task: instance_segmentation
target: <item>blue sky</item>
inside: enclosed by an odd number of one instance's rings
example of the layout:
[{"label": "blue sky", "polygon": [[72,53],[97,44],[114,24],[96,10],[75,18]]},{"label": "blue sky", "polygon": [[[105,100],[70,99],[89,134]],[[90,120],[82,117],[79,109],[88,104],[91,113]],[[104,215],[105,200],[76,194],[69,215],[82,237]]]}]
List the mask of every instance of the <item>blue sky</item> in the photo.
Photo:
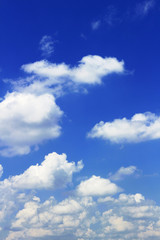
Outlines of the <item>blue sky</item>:
[{"label": "blue sky", "polygon": [[0,208],[0,239],[5,240],[34,240],[38,239],[47,240],[92,240],[96,239],[105,240],[143,239],[151,240],[160,238],[160,197],[159,193],[160,175],[160,147],[160,103],[159,86],[160,72],[159,68],[160,40],[160,6],[158,0],[121,1],[117,0],[108,1],[87,1],[17,0],[7,0],[0,3],[0,27],[1,31],[0,44],[0,82],[1,86],[0,97]]}]

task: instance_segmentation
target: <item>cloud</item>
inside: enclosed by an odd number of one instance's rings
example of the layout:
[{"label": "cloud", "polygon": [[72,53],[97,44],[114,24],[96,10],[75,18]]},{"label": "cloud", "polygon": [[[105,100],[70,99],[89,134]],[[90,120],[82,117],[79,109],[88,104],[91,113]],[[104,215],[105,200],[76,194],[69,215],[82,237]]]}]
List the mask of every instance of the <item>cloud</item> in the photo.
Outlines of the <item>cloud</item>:
[{"label": "cloud", "polygon": [[[106,179],[99,177],[93,176],[89,179],[81,182],[75,189],[77,194],[70,193],[66,198],[63,190],[58,190],[61,196],[57,199],[51,195],[51,196],[43,200],[35,195],[36,191],[32,191],[32,187],[38,190],[41,189],[40,184],[46,189],[51,186],[54,191],[53,193],[56,197],[57,182],[61,181],[59,187],[65,187],[71,180],[71,176],[74,172],[78,172],[82,167],[82,163],[77,164],[66,161],[66,154],[60,155],[53,153],[46,156],[44,162],[40,165],[31,166],[23,173],[0,182],[0,215],[1,237],[7,240],[24,240],[45,239],[49,238],[56,239],[89,239],[107,239],[111,240],[116,239],[124,239],[124,235],[126,240],[143,238],[150,240],[153,235],[155,239],[159,240],[160,212],[160,207],[150,200],[146,200],[141,193],[131,194],[122,193],[114,197],[105,195],[117,193],[117,186]],[[14,186],[16,182],[19,187]],[[95,196],[102,198],[91,198]],[[7,182],[12,182],[12,184],[7,184]],[[80,192],[76,191],[80,188]],[[34,187],[37,183],[37,188]]]},{"label": "cloud", "polygon": [[40,41],[40,49],[42,52],[42,56],[45,57],[50,57],[51,55],[54,51],[54,42],[51,36],[45,35],[44,35]]},{"label": "cloud", "polygon": [[1,164],[0,165],[0,178],[2,176],[3,172],[3,168]]},{"label": "cloud", "polygon": [[155,4],[155,1],[153,0],[146,0],[148,1],[143,1],[137,4],[136,9],[136,14],[137,16],[141,16],[143,17],[147,15],[148,15],[148,14],[151,10],[151,8],[152,10]]},{"label": "cloud", "polygon": [[77,188],[77,192],[79,195],[86,196],[93,196],[110,195],[115,194],[121,190],[117,185],[111,182],[110,181],[109,179],[105,179],[98,176],[93,176],[87,180],[81,182],[79,186]]},{"label": "cloud", "polygon": [[110,179],[114,181],[118,181],[123,179],[124,177],[129,176],[135,174],[135,173],[137,170],[136,166],[131,166],[127,167],[121,167],[116,173],[112,175],[111,173],[110,178]]},{"label": "cloud", "polygon": [[92,30],[96,30],[100,27],[101,23],[101,22],[102,21],[98,20],[91,23]]},{"label": "cloud", "polygon": [[78,66],[72,67],[69,66],[64,63],[59,64],[51,63],[45,60],[28,64],[23,65],[22,68],[26,73],[34,74],[42,78],[49,79],[50,81],[45,83],[51,84],[49,85],[61,84],[65,82],[66,81],[70,81],[79,84],[100,84],[103,77],[108,75],[112,73],[123,73],[124,71],[124,62],[122,61],[118,61],[116,58],[108,57],[103,58],[99,56],[95,55],[90,55],[83,57],[79,63]]},{"label": "cloud", "polygon": [[20,78],[19,81],[11,81],[14,88],[12,92],[6,94],[0,102],[0,109],[1,113],[0,120],[0,155],[7,156],[11,156],[27,154],[31,151],[32,148],[37,148],[37,145],[45,141],[59,137],[61,133],[60,121],[63,115],[63,113],[56,103],[56,98],[61,96],[65,93],[71,91],[79,91],[82,87],[79,85],[101,84],[102,78],[112,73],[120,73],[124,72],[124,61],[119,61],[115,58],[103,58],[99,56],[94,56],[90,55],[82,58],[78,65],[72,67],[64,63],[59,64],[51,63],[46,60],[23,65],[22,68],[28,75],[24,78]]},{"label": "cloud", "polygon": [[1,111],[0,120],[0,148],[1,146],[0,154],[4,156],[10,156],[26,154],[30,153],[31,146],[35,146],[45,140],[57,138],[61,132],[61,128],[59,125],[59,121],[64,113],[60,109],[56,104],[55,99],[51,94],[43,94],[38,96],[34,94],[28,93],[13,92],[6,94],[5,99],[0,102],[0,113]]},{"label": "cloud", "polygon": [[159,139],[160,137],[160,116],[157,115],[153,113],[147,112],[146,113],[142,113],[136,114],[130,119],[123,118],[121,119],[115,119],[114,121],[105,123],[102,121],[94,126],[90,132],[89,131],[88,137],[93,138],[101,138],[105,140],[108,140],[114,143],[136,143],[150,140]]},{"label": "cloud", "polygon": [[1,181],[0,186],[9,186],[15,189],[53,189],[65,187],[66,185],[72,181],[72,177],[73,173],[80,171],[83,167],[83,165],[82,161],[78,161],[77,167],[74,162],[69,162],[68,163],[66,154],[64,154],[60,155],[54,152],[49,154],[45,156],[45,160],[39,165],[33,165],[28,168],[25,172],[19,175],[13,176],[8,179],[5,179],[2,183]]}]

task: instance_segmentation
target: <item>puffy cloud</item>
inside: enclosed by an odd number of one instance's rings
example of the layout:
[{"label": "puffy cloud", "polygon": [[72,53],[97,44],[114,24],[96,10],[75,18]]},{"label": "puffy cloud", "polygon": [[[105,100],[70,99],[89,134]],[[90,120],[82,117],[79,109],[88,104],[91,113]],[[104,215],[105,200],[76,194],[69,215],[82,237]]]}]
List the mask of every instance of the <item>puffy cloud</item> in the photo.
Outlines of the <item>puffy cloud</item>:
[{"label": "puffy cloud", "polygon": [[68,162],[67,159],[66,154],[62,154],[60,155],[56,153],[51,153],[46,156],[45,155],[45,160],[39,165],[33,165],[28,168],[25,172],[19,175],[13,176],[8,179],[6,179],[2,182],[0,182],[0,186],[9,186],[16,189],[53,189],[65,187],[66,185],[72,181],[72,177],[73,173],[80,171],[83,167],[83,165],[82,161],[79,161],[77,165],[73,162]]},{"label": "puffy cloud", "polygon": [[79,186],[77,188],[77,192],[79,195],[86,196],[95,196],[106,195],[110,195],[115,194],[120,191],[120,188],[115,184],[111,182],[110,181],[109,179],[105,179],[98,176],[93,176],[87,180],[81,182]]},{"label": "puffy cloud", "polygon": [[56,104],[55,99],[52,95],[48,94],[36,95],[28,93],[23,93],[13,92],[7,94],[4,99],[0,103],[0,113],[1,111],[0,120],[0,148],[1,146],[0,154],[6,156],[11,156],[25,154],[29,153],[31,146],[35,146],[45,140],[56,138],[60,135],[61,128],[58,123],[63,114],[63,113],[60,109]]},{"label": "puffy cloud", "polygon": [[42,56],[46,57],[50,57],[51,55],[54,51],[54,42],[51,36],[45,35],[44,35],[40,41],[40,49],[42,52]]},{"label": "puffy cloud", "polygon": [[131,166],[127,167],[121,167],[116,173],[112,175],[111,173],[110,178],[110,179],[115,181],[122,180],[125,176],[129,176],[134,174],[137,170],[136,166]]},{"label": "puffy cloud", "polygon": [[51,63],[45,60],[28,64],[23,65],[22,68],[25,72],[34,74],[42,78],[47,78],[51,80],[51,81],[45,83],[49,85],[51,85],[59,83],[60,84],[64,83],[64,82],[69,80],[75,83],[80,84],[100,84],[103,77],[109,75],[107,74],[116,73],[122,73],[124,70],[124,62],[122,61],[118,61],[116,58],[108,57],[103,58],[99,56],[95,55],[90,55],[83,57],[79,63],[78,66],[72,67],[69,66],[64,63],[59,64]]},{"label": "puffy cloud", "polygon": [[124,119],[116,119],[112,122],[107,122],[105,123],[102,121],[94,126],[90,132],[89,131],[88,137],[95,138],[100,138],[111,141],[111,142],[116,143],[135,143],[150,140],[159,139],[160,137],[160,116],[155,115],[154,113],[146,112],[147,113],[142,113],[136,114],[130,119],[122,118]]}]

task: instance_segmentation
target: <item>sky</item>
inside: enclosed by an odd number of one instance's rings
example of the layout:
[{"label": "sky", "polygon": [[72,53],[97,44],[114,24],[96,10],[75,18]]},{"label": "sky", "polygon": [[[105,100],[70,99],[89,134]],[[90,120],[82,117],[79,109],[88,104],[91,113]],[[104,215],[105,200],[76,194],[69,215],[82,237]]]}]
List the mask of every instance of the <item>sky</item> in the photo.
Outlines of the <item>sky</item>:
[{"label": "sky", "polygon": [[160,196],[159,192],[160,178],[160,70],[159,65],[160,45],[160,0],[99,0],[56,1],[48,0],[1,0],[0,5],[0,153],[0,239],[5,240],[103,240],[160,240]]}]

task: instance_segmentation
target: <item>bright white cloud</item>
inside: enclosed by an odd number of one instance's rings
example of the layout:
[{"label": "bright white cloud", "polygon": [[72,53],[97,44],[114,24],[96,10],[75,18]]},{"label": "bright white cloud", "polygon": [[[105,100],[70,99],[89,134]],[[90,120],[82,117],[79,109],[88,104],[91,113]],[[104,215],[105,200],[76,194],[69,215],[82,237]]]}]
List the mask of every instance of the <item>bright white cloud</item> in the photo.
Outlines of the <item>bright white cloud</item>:
[{"label": "bright white cloud", "polygon": [[0,113],[1,111],[0,120],[0,148],[1,146],[0,154],[6,156],[11,156],[25,154],[29,153],[31,146],[35,146],[45,140],[56,138],[60,135],[61,129],[58,123],[64,113],[60,109],[56,104],[55,99],[52,95],[48,94],[39,95],[39,96],[33,94],[27,93],[23,93],[13,92],[7,94],[4,99],[0,103]]},{"label": "bright white cloud", "polygon": [[109,179],[105,179],[98,176],[93,176],[87,180],[81,182],[79,186],[77,188],[77,192],[79,195],[86,196],[95,196],[106,195],[110,195],[115,194],[120,191],[120,189],[116,184],[112,183]]},{"label": "bright white cloud", "polygon": [[42,56],[46,57],[50,57],[51,55],[54,51],[54,42],[51,36],[45,35],[44,35],[40,41],[40,49],[42,52]]},{"label": "bright white cloud", "polygon": [[23,174],[17,175],[4,180],[0,185],[1,186],[3,185],[9,187],[9,186],[15,189],[55,189],[64,187],[69,183],[72,181],[72,177],[73,173],[80,171],[83,167],[83,165],[82,161],[79,161],[77,165],[73,162],[69,162],[68,163],[66,154],[62,154],[60,155],[56,153],[51,153],[46,156],[45,155],[45,160],[39,165],[33,165],[28,168]]},{"label": "bright white cloud", "polygon": [[118,61],[116,58],[108,57],[103,58],[99,56],[95,55],[89,55],[84,57],[83,57],[79,63],[78,66],[72,67],[69,66],[64,63],[59,64],[51,63],[45,60],[40,61],[38,62],[27,64],[22,66],[22,68],[25,72],[34,74],[40,77],[49,79],[52,81],[46,82],[46,83],[51,85],[59,83],[60,84],[64,83],[64,82],[69,80],[72,82],[79,84],[100,84],[103,77],[109,75],[107,74],[116,73],[122,73],[124,70],[124,62],[122,61]]},{"label": "bright white cloud", "polygon": [[128,167],[121,167],[115,174],[111,175],[110,174],[110,179],[115,181],[122,180],[125,176],[129,176],[134,174],[137,170],[136,166],[130,166]]},{"label": "bright white cloud", "polygon": [[122,118],[124,119],[116,119],[112,122],[106,122],[106,123],[102,121],[94,126],[93,128],[88,135],[88,137],[95,138],[100,138],[111,141],[111,142],[116,143],[134,143],[151,140],[158,139],[160,138],[160,116],[156,115],[153,113],[148,112],[146,113],[142,113],[136,114],[130,119]]}]

